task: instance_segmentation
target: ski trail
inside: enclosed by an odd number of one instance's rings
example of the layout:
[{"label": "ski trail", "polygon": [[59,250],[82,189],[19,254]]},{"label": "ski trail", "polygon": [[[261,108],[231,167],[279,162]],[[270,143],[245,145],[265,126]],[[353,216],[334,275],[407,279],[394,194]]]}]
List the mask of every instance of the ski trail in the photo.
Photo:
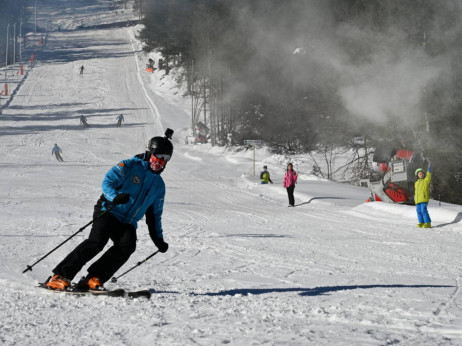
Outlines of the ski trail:
[{"label": "ski trail", "polygon": [[454,328],[452,323],[450,328],[445,328],[444,322],[439,322],[442,318],[443,314],[447,313],[450,308],[457,305],[455,303],[459,296],[462,289],[462,277],[459,276],[455,279],[456,283],[456,287],[451,295],[438,306],[433,312],[431,317],[420,325],[417,325],[417,334],[409,339],[403,341],[402,345],[413,345],[420,344],[422,340],[428,339],[428,334],[439,334],[451,337],[462,335],[462,331]]},{"label": "ski trail", "polygon": [[141,72],[138,61],[136,51],[134,44],[134,40],[131,33],[129,29],[125,29],[129,38],[129,41],[131,45],[136,68],[137,72],[137,78],[142,89],[145,97],[154,115],[154,119],[158,128],[163,135],[164,131],[164,128],[161,122],[161,116],[157,106],[156,105],[149,95],[147,90],[142,80],[141,76]]},{"label": "ski trail", "polygon": [[451,306],[455,303],[454,302],[459,295],[461,290],[461,285],[462,277],[457,277],[456,280],[456,288],[453,293],[453,294],[449,296],[449,298],[445,301],[433,312],[434,316],[435,317],[429,322],[434,323],[438,316],[445,311]]}]

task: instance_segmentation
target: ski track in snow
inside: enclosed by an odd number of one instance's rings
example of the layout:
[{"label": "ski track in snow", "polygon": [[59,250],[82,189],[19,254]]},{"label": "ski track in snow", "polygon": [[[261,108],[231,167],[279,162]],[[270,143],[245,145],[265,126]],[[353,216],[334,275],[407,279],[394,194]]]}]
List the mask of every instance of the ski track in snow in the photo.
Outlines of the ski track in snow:
[{"label": "ski track in snow", "polygon": [[[366,189],[327,182],[309,174],[303,165],[307,160],[302,154],[294,161],[302,176],[295,190],[297,208],[287,208],[287,194],[281,185],[285,163],[277,157],[258,150],[257,168],[268,163],[274,185],[260,185],[257,177],[251,176],[253,152],[182,144],[190,123],[188,101],[172,94],[176,82],[159,71],[144,73],[143,64],[147,60],[136,37],[138,27],[124,27],[77,30],[80,25],[95,25],[134,19],[130,11],[110,10],[112,0],[84,1],[68,10],[64,2],[49,2],[39,9],[67,30],[51,32],[37,65],[1,117],[0,156],[1,191],[0,240],[0,345],[49,345],[59,343],[75,345],[382,345],[462,345],[461,264],[459,253],[462,243],[461,206],[429,204],[435,229],[417,229],[415,211],[413,207],[364,202],[369,195]],[[119,284],[107,283],[107,288],[150,289],[153,293],[151,300],[52,294],[35,286],[50,275],[53,267],[88,234],[88,228],[23,275],[23,270],[90,221],[94,204],[101,193],[101,182],[107,170],[119,161],[144,151],[149,137],[162,134],[166,127],[174,128],[175,152],[163,175],[167,188],[163,220],[165,237],[170,246],[168,253],[157,255],[119,280]],[[137,250],[117,275],[121,274],[156,250],[149,237],[146,225],[140,221]],[[64,163],[58,163],[50,153],[55,142],[63,149]],[[116,115],[123,113],[126,121],[120,129],[115,126]],[[90,127],[84,129],[79,123],[79,115],[87,116]],[[79,76],[78,69],[84,63],[85,73]]]}]

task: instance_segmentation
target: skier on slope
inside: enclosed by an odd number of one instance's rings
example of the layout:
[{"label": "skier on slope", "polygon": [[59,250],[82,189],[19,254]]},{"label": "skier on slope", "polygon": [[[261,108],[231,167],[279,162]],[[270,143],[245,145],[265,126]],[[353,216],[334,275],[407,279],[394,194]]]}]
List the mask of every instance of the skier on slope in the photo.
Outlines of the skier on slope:
[{"label": "skier on slope", "polygon": [[108,171],[102,183],[103,193],[95,206],[93,224],[88,238],[79,245],[61,262],[53,270],[54,276],[45,286],[55,290],[66,290],[70,288],[71,282],[83,266],[103,250],[110,238],[113,242],[113,246],[106,251],[101,257],[88,268],[88,275],[80,280],[76,286],[80,289],[104,290],[103,284],[127,261],[136,248],[136,236],[137,222],[145,215],[150,237],[161,253],[165,253],[168,249],[168,244],[164,241],[161,221],[165,192],[165,184],[160,175],[165,168],[173,153],[173,146],[170,140],[174,131],[167,129],[164,137],[153,137],[149,142],[147,151],[132,158],[120,162]]},{"label": "skier on slope", "polygon": [[84,69],[85,69],[83,65],[79,68],[80,74],[83,74]]},{"label": "skier on slope", "polygon": [[55,143],[53,148],[52,149],[52,155],[55,155],[56,159],[60,162],[62,162],[64,161],[60,154],[62,153],[62,151],[60,147]]},{"label": "skier on slope", "polygon": [[120,114],[120,115],[116,117],[117,122],[118,121],[117,123],[117,127],[121,127],[122,122],[124,122],[124,118],[123,114]]},{"label": "skier on slope", "polygon": [[268,182],[272,184],[273,184],[272,180],[270,178],[270,174],[267,169],[267,165],[263,166],[263,170],[260,174],[261,185],[262,184],[268,184]]},{"label": "skier on slope", "polygon": [[80,123],[85,127],[89,127],[89,124],[87,122],[87,118],[83,115],[81,115],[79,119],[80,119]]},{"label": "skier on slope", "polygon": [[430,197],[430,185],[432,177],[432,171],[431,166],[429,163],[426,175],[422,168],[419,168],[414,172],[418,179],[415,183],[415,194],[414,199],[416,206],[416,210],[418,218],[418,223],[417,227],[422,228],[431,228],[431,219],[427,208]]},{"label": "skier on slope", "polygon": [[288,163],[283,183],[283,187],[285,187],[287,191],[288,195],[289,203],[290,208],[295,206],[294,193],[295,185],[297,182],[298,175],[297,174],[293,169],[293,167],[292,163]]}]

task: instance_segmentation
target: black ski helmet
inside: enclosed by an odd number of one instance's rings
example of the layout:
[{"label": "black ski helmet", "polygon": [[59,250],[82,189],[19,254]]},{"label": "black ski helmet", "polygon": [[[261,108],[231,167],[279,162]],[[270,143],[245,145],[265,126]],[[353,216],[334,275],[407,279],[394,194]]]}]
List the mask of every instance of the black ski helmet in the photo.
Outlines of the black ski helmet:
[{"label": "black ski helmet", "polygon": [[169,140],[164,137],[157,136],[150,139],[148,145],[148,151],[153,154],[155,155],[160,154],[169,155],[171,156],[173,152],[173,146],[172,144]]},{"label": "black ski helmet", "polygon": [[157,154],[161,154],[168,155],[172,156],[173,152],[173,146],[170,140],[172,135],[173,135],[173,130],[169,129],[167,129],[164,137],[158,136],[151,138],[148,143],[148,148],[147,148],[150,153],[155,155]]}]

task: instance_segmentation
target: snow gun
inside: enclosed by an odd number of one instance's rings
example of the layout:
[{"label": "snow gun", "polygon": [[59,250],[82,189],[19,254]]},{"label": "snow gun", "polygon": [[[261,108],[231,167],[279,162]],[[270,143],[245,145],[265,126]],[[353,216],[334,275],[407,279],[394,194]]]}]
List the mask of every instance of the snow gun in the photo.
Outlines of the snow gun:
[{"label": "snow gun", "polygon": [[373,158],[374,166],[376,172],[375,179],[371,178],[368,182],[371,194],[371,200],[392,203],[397,203],[414,205],[414,187],[415,177],[414,173],[416,169],[423,166],[425,160],[422,154],[417,152],[407,150],[402,148],[396,149],[389,145],[381,145],[376,148]]}]

